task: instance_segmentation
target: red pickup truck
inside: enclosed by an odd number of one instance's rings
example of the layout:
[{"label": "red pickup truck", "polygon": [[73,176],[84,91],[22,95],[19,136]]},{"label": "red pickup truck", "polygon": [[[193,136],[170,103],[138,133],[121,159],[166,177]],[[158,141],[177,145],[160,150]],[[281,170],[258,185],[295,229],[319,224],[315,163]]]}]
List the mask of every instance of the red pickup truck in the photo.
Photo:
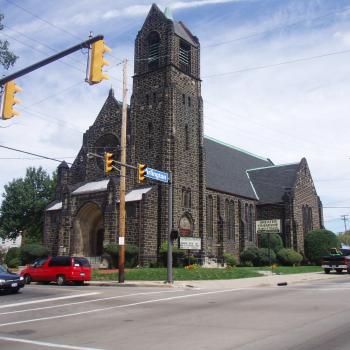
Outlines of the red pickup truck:
[{"label": "red pickup truck", "polygon": [[334,270],[337,272],[335,273],[341,274],[345,269],[350,275],[350,250],[348,249],[340,249],[338,250],[333,250],[330,255],[326,256],[322,258],[322,269],[323,267],[325,273],[327,274]]},{"label": "red pickup truck", "polygon": [[88,260],[83,257],[57,256],[55,257],[51,257],[39,258],[32,264],[23,269],[20,273],[24,278],[25,282],[28,284],[32,282],[46,282],[48,283],[54,281],[59,285],[63,285],[67,282],[75,282],[82,285],[85,281],[89,281],[91,276],[91,267]]}]

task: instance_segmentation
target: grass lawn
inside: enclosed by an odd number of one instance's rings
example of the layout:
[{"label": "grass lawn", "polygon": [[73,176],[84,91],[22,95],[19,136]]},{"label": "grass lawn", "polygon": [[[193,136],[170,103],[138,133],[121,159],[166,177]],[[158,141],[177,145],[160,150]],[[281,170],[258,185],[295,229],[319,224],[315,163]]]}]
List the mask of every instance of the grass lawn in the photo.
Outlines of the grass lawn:
[{"label": "grass lawn", "polygon": [[[267,271],[271,269],[268,267],[237,267],[228,269],[222,268],[198,268],[193,270],[181,268],[173,268],[173,276],[174,280],[204,280],[227,279],[233,279],[253,277],[258,277],[264,274],[258,271]],[[139,268],[137,269],[125,269],[125,279],[130,281],[134,280],[155,281],[165,281],[167,277],[167,268]],[[284,274],[302,273],[323,271],[319,266],[306,266],[290,267],[282,266],[274,268],[274,272]],[[95,269],[92,274],[91,280],[117,280],[118,278],[117,271],[107,271]]]}]

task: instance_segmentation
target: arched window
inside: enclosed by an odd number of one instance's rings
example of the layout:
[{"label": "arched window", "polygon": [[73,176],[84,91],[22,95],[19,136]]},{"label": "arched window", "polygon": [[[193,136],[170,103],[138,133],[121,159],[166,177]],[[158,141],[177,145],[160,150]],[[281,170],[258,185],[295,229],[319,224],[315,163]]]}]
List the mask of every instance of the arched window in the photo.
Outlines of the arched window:
[{"label": "arched window", "polygon": [[207,196],[207,207],[206,209],[207,213],[206,218],[207,216],[206,225],[207,237],[210,238],[214,237],[213,236],[213,200],[212,196]]},{"label": "arched window", "polygon": [[188,150],[189,148],[189,128],[187,124],[185,126],[185,150]]},{"label": "arched window", "polygon": [[149,34],[148,39],[148,66],[150,70],[155,69],[159,67],[160,46],[160,37],[158,33],[154,31]]},{"label": "arched window", "polygon": [[235,216],[234,205],[234,201],[230,201],[229,205],[229,209],[228,214],[229,215],[228,220],[228,239],[233,240],[235,239]]},{"label": "arched window", "polygon": [[181,198],[182,207],[186,207],[186,202],[187,192],[185,187],[183,187],[182,190],[182,198],[181,196],[182,200]]},{"label": "arched window", "polygon": [[187,208],[191,208],[191,190],[189,187],[187,190]]},{"label": "arched window", "polygon": [[308,209],[309,211],[308,224],[309,228],[308,226],[309,231],[313,229],[313,221],[312,208],[310,207]]},{"label": "arched window", "polygon": [[302,214],[303,226],[303,230],[304,234],[308,233],[313,227],[313,223],[312,208],[307,205],[303,205],[302,208]]},{"label": "arched window", "polygon": [[253,241],[254,229],[254,215],[253,204],[249,205],[248,216],[248,239],[249,241]]},{"label": "arched window", "polygon": [[245,226],[244,224],[245,235],[245,239],[248,240],[249,234],[249,207],[247,203],[244,206],[244,218]]}]

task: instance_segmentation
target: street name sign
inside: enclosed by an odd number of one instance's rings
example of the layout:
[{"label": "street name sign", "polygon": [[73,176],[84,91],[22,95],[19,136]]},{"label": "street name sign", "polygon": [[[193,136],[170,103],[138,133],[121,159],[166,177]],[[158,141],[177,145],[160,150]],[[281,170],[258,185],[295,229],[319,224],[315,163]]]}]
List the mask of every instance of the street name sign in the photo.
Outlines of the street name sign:
[{"label": "street name sign", "polygon": [[147,167],[145,170],[145,177],[159,181],[167,183],[169,182],[169,177],[168,173],[157,170]]},{"label": "street name sign", "polygon": [[195,250],[200,250],[201,248],[201,238],[191,237],[180,237],[180,249]]},{"label": "street name sign", "polygon": [[281,231],[281,220],[279,219],[273,219],[269,220],[257,220],[256,223],[256,233],[280,233]]}]

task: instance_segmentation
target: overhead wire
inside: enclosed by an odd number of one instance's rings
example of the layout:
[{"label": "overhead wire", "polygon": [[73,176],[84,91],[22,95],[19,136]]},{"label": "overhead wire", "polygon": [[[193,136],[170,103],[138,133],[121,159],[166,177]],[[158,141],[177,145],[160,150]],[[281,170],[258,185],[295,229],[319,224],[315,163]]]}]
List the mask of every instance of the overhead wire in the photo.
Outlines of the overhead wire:
[{"label": "overhead wire", "polygon": [[[49,21],[41,17],[30,11],[22,6],[18,5],[17,3],[12,0],[5,0],[9,3],[15,6],[23,11],[40,20],[50,26],[56,28],[56,29],[61,31],[74,38],[81,40],[83,40],[81,37],[67,30],[66,29],[56,25]],[[122,61],[123,59],[120,58],[112,55],[111,56],[117,59]]]},{"label": "overhead wire", "polygon": [[[14,151],[34,156],[45,159],[54,161],[62,163],[60,162],[64,161],[62,159],[60,160],[55,158],[42,155],[26,151],[10,147],[2,145],[0,145],[0,148],[2,148]],[[72,164],[73,163],[67,162],[65,163],[70,164]]]}]

